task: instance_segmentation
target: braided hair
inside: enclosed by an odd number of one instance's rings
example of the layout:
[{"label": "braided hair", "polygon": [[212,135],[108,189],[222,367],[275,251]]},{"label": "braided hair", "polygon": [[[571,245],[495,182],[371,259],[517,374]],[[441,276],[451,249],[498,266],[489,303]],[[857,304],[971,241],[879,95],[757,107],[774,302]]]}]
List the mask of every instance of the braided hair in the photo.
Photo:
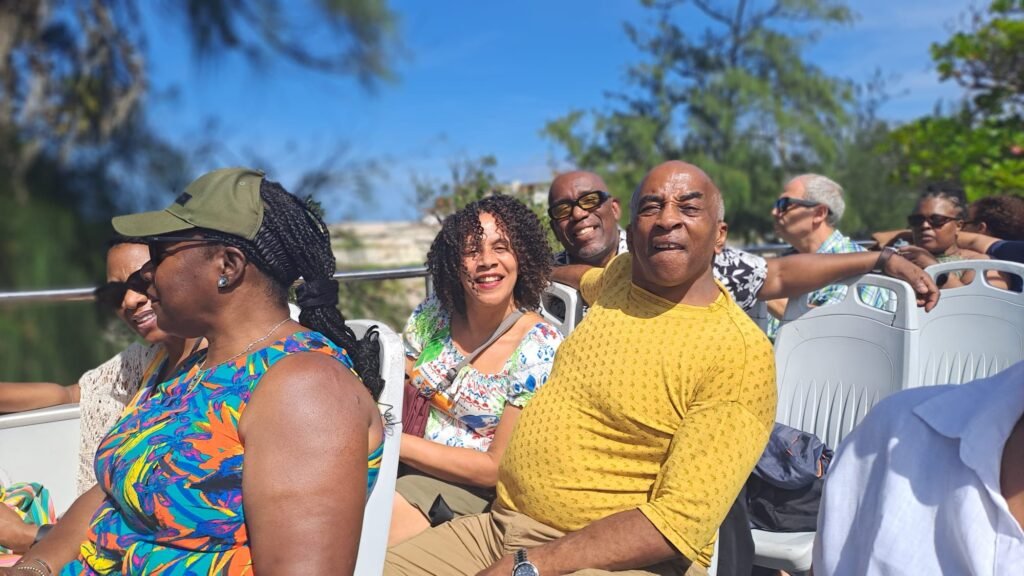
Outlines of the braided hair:
[{"label": "braided hair", "polygon": [[379,399],[385,383],[380,375],[380,346],[376,329],[372,327],[361,340],[357,338],[338,308],[338,283],[333,278],[336,264],[327,227],[322,218],[307,203],[288,192],[278,183],[263,178],[259,192],[264,205],[263,222],[253,241],[215,231],[204,230],[204,235],[241,250],[252,263],[268,277],[271,296],[282,301],[287,300],[289,288],[301,277],[304,283],[297,288],[298,303],[301,310],[299,321],[302,325],[322,333],[349,354],[360,377],[375,399]]},{"label": "braided hair", "polygon": [[948,201],[954,208],[954,215],[959,219],[964,219],[967,214],[966,209],[967,205],[965,192],[960,186],[949,183],[932,183],[927,185],[924,191],[919,198],[919,202],[929,198],[934,198]]},{"label": "braided hair", "polygon": [[465,293],[461,280],[467,273],[462,260],[467,246],[479,246],[483,238],[483,231],[480,221],[480,213],[488,213],[494,217],[497,227],[508,239],[510,248],[514,251],[517,264],[517,280],[513,290],[513,297],[517,307],[534,310],[539,308],[541,295],[549,282],[553,257],[538,216],[521,202],[507,195],[495,194],[469,204],[457,212],[446,217],[428,252],[427,263],[436,296],[445,310],[465,314]]}]

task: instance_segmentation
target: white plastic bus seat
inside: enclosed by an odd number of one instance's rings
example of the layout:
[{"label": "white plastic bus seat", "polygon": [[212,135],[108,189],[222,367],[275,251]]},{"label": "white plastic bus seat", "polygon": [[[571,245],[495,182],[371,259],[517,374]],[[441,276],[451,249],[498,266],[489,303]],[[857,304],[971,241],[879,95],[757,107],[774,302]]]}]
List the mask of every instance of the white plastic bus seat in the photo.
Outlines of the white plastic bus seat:
[{"label": "white plastic bus seat", "polygon": [[[778,393],[777,421],[814,434],[834,449],[876,403],[886,396],[900,390],[915,377],[918,330],[918,318],[912,287],[901,281],[883,276],[867,275],[840,282],[851,287],[842,301],[828,306],[809,307],[805,298],[790,298],[775,344]],[[755,547],[754,565],[801,574],[810,570],[814,532],[776,533],[752,529]],[[863,285],[880,286],[897,294],[897,303],[894,311],[881,310],[863,303],[856,288]]]},{"label": "white plastic bus seat", "polygon": [[69,404],[0,416],[0,468],[7,483],[36,482],[48,489],[57,514],[61,515],[70,507],[77,495],[76,485],[79,457],[79,426],[80,412],[78,404]]},{"label": "white plastic bus seat", "polygon": [[391,423],[386,430],[384,452],[377,481],[366,504],[355,572],[356,576],[380,576],[383,571],[389,533],[393,500],[397,480],[399,448],[402,426],[400,421],[402,410],[405,361],[404,348],[401,339],[392,329],[380,322],[369,320],[347,320],[347,324],[352,328],[357,337],[361,338],[371,326],[378,326],[381,355],[381,373],[386,384],[379,400],[380,411],[390,417]]},{"label": "white plastic bus seat", "polygon": [[766,301],[759,301],[755,302],[753,307],[747,310],[747,314],[763,332],[767,333],[768,327],[770,322],[771,316],[768,310],[768,305]]},{"label": "white plastic bus seat", "polygon": [[921,314],[921,357],[918,385],[959,384],[992,375],[1024,359],[1024,294],[992,287],[984,278],[984,271],[991,270],[1024,276],[1024,264],[993,260],[965,260],[929,266],[926,271],[934,277],[957,270],[972,270],[976,272],[974,281],[963,287],[942,290],[938,304],[930,313]]},{"label": "white plastic bus seat", "polygon": [[578,291],[564,284],[552,282],[542,293],[540,313],[544,318],[558,329],[564,337],[568,337],[571,332],[582,319],[584,302]]}]

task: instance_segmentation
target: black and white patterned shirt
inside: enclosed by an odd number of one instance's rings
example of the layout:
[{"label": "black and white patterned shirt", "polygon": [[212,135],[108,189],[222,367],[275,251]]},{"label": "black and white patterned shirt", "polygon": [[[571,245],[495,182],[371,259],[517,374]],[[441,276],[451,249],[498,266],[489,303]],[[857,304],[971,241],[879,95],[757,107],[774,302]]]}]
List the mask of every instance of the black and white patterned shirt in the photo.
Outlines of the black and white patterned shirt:
[{"label": "black and white patterned shirt", "polygon": [[[721,253],[717,254],[713,266],[714,277],[728,290],[737,304],[746,311],[752,308],[757,301],[757,295],[765,282],[767,271],[767,263],[765,259],[757,255],[729,247],[724,247]],[[554,262],[555,266],[570,264],[569,256],[565,250],[554,255]],[[625,229],[619,228],[619,240],[618,253],[628,252]]]}]

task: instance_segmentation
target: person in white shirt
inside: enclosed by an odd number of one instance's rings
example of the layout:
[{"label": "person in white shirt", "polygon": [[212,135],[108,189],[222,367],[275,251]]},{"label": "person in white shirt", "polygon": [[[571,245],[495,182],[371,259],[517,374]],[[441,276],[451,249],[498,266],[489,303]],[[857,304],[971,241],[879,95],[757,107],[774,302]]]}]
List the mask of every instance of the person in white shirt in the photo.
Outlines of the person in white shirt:
[{"label": "person in white shirt", "polygon": [[983,575],[1024,575],[1024,361],[996,375],[964,385],[924,387],[901,392],[880,402],[841,444],[827,476],[818,519],[813,566],[815,576],[931,574]]}]

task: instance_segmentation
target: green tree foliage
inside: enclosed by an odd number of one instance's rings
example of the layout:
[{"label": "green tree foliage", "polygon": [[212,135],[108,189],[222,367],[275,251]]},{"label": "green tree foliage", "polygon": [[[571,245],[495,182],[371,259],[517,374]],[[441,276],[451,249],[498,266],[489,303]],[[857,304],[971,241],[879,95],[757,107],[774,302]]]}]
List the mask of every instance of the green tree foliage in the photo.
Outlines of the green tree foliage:
[{"label": "green tree foliage", "polygon": [[955,33],[947,42],[934,44],[931,53],[941,81],[954,81],[965,89],[965,99],[949,112],[938,111],[934,114],[903,126],[892,135],[892,144],[901,159],[896,175],[903,181],[913,184],[934,180],[959,181],[965,188],[970,199],[995,194],[1024,192],[1024,17],[1024,0],[993,0],[985,10],[975,9],[970,13],[968,29]]},{"label": "green tree foliage", "polygon": [[[494,172],[497,166],[497,159],[492,155],[487,155],[474,159],[462,159],[449,162],[450,179],[444,181],[413,176],[414,200],[423,216],[432,217],[439,223],[443,222],[444,218],[472,202],[497,193],[513,196],[530,208],[546,226],[548,220],[546,199],[547,183],[533,183],[524,185],[500,183]],[[553,233],[548,227],[547,239],[553,250],[563,250]],[[537,201],[537,191],[545,194],[545,200]]]},{"label": "green tree foliage", "polygon": [[[803,51],[817,38],[818,28],[849,23],[853,15],[842,0],[776,0],[768,2],[693,0],[642,0],[655,19],[646,25],[626,24],[626,33],[647,60],[628,69],[629,90],[616,96],[617,106],[610,111],[574,111],[546,126],[544,133],[565,148],[570,163],[602,174],[616,195],[625,200],[651,165],[670,159],[685,159],[701,166],[718,184],[726,195],[728,219],[734,232],[749,238],[768,232],[770,204],[779,191],[785,175],[836,162],[840,135],[847,122],[854,89],[849,83],[829,75],[803,59]],[[700,34],[689,34],[682,24],[703,21],[707,26]]]},{"label": "green tree foliage", "polygon": [[[319,0],[303,8],[283,0],[194,0],[154,3],[137,0],[22,0],[4,3],[0,22],[0,199],[11,213],[0,248],[0,291],[94,285],[103,278],[104,243],[112,214],[154,204],[155,197],[168,198],[183,186],[190,173],[186,153],[165,142],[144,120],[148,85],[147,42],[141,11],[162,8],[168,25],[184,26],[200,60],[239,52],[258,65],[280,60],[314,72],[355,77],[368,87],[391,77],[390,63],[398,46],[393,34],[395,17],[385,0]],[[45,379],[69,382],[113,352],[116,347],[98,336],[100,320],[92,308],[79,304],[0,307],[0,380]],[[319,188],[323,177],[302,180],[303,193]]]}]

